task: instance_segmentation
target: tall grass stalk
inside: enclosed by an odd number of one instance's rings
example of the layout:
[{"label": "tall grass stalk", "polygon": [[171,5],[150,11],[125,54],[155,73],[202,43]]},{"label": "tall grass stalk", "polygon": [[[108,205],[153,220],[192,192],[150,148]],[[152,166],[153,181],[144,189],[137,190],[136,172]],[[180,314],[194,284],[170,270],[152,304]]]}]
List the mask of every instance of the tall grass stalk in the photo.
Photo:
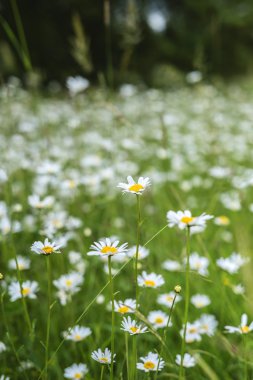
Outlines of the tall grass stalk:
[{"label": "tall grass stalk", "polygon": [[114,368],[114,354],[115,346],[114,348],[115,342],[115,319],[114,300],[114,290],[112,273],[111,260],[112,256],[110,254],[108,257],[109,281],[110,281],[111,297],[112,311],[111,328],[111,363],[110,380],[113,380],[114,378],[114,372],[113,374]]},{"label": "tall grass stalk", "polygon": [[168,320],[165,328],[163,334],[163,344],[161,343],[160,351],[159,354],[159,358],[156,372],[155,376],[155,380],[157,379],[157,375],[158,375],[160,361],[162,357],[164,344],[166,344],[167,332],[171,318],[175,303],[177,295],[177,293],[175,293],[170,310]]},{"label": "tall grass stalk", "polygon": [[49,379],[48,378],[48,367],[49,347],[50,334],[51,314],[51,271],[50,256],[46,256],[45,258],[46,260],[46,264],[48,283],[48,300],[47,319],[46,339],[45,348],[45,377],[44,375],[45,380]]},{"label": "tall grass stalk", "polygon": [[103,377],[105,365],[102,364],[101,369],[100,380],[103,380]]},{"label": "tall grass stalk", "polygon": [[189,261],[190,253],[190,226],[187,226],[186,235],[186,249],[187,259],[186,264],[185,285],[185,302],[184,321],[183,319],[184,327],[181,350],[181,359],[179,375],[179,380],[183,380],[185,377],[185,373],[183,363],[184,356],[185,350],[185,345],[186,335],[188,316],[189,305],[190,291],[189,277],[190,271],[190,265]]}]

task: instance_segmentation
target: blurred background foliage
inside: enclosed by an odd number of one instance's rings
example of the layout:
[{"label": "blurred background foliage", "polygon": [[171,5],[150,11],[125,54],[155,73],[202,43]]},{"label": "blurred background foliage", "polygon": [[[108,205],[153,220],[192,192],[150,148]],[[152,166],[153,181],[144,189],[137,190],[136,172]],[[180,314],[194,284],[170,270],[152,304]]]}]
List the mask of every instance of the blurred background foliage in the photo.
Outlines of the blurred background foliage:
[{"label": "blurred background foliage", "polygon": [[168,82],[180,83],[183,75],[191,71],[199,71],[205,76],[215,75],[225,77],[248,74],[253,71],[253,0],[247,0],[53,0],[0,0],[0,75],[1,81],[12,74],[22,78],[29,73],[34,73],[45,83],[52,80],[64,81],[67,76],[80,74],[96,82],[105,79],[115,84],[125,82],[137,83],[143,82],[149,85],[162,86]]}]

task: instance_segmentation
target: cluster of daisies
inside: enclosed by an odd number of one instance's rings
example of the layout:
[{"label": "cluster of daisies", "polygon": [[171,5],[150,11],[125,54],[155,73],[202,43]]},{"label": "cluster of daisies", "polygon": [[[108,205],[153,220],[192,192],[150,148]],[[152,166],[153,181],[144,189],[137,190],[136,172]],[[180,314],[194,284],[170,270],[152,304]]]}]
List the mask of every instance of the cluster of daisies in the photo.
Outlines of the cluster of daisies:
[{"label": "cluster of daisies", "polygon": [[[103,262],[110,257],[113,262],[123,262],[137,257],[137,260],[142,260],[149,256],[149,250],[143,246],[134,246],[129,249],[127,243],[121,244],[117,238],[107,237],[91,244],[88,256],[99,256]],[[85,267],[81,254],[71,250],[68,257],[73,270],[52,281],[57,290],[56,295],[63,306],[72,301],[72,296],[80,290],[84,281]],[[61,249],[68,242],[54,241],[50,239],[57,230],[61,229],[67,215],[59,214],[58,219],[53,215],[49,215],[47,224],[43,222],[41,226],[48,236],[44,241],[37,241],[32,244],[31,251],[48,259],[52,254],[61,253]],[[206,223],[214,217],[205,213],[195,217],[188,209],[184,211],[168,211],[167,216],[168,227],[177,227],[181,230],[187,229],[191,235],[205,231]],[[213,336],[219,323],[213,314],[203,314],[193,322],[187,322],[179,332],[182,338],[188,343],[201,341],[202,335]],[[134,314],[140,307],[133,298],[128,298],[124,300],[115,300],[114,305],[115,311],[123,316],[120,329],[131,336],[148,333],[150,327],[124,314]],[[11,302],[23,298],[35,299],[39,290],[38,282],[29,280],[21,282],[16,280],[9,283],[8,290]],[[149,351],[146,356],[142,356],[136,364],[137,369],[147,372],[159,372],[165,367],[165,361],[158,353]],[[230,257],[217,259],[217,266],[231,274],[237,273],[240,268],[249,260],[234,251]],[[160,288],[166,283],[163,275],[143,270],[137,276],[137,283],[140,288]],[[129,193],[139,196],[150,186],[149,178],[140,177],[137,182],[129,176],[126,183],[121,183],[117,186],[122,189],[123,193]],[[89,327],[77,325],[71,327],[62,333],[63,339],[77,342],[81,342],[93,334]],[[146,319],[155,330],[172,326],[169,315],[161,310],[154,310],[149,312]],[[194,252],[189,255],[189,268],[203,276],[208,276],[209,259]],[[91,353],[91,358],[103,365],[109,365],[116,360],[116,354],[108,348],[103,349],[99,348]],[[70,379],[83,379],[88,372],[88,366],[84,363],[75,364],[64,369],[64,377]],[[158,304],[170,309],[183,299],[174,291],[158,295],[157,300]],[[253,330],[253,322],[249,324],[247,314],[242,314],[241,323],[238,327],[225,326],[225,332],[247,334]],[[49,196],[43,199],[34,195],[29,197],[29,205],[37,210],[51,208],[54,199]],[[197,358],[184,351],[183,356],[176,354],[175,363],[186,368],[194,367],[197,363]],[[31,263],[29,258],[17,256],[15,260],[11,259],[8,263],[9,269],[28,270]],[[191,296],[190,301],[197,309],[202,309],[211,304],[210,298],[205,294],[196,294]],[[161,265],[166,271],[180,271],[186,269],[186,259],[181,263],[174,260],[167,260]],[[229,220],[222,216],[214,219],[217,225],[227,225]],[[79,222],[73,219],[72,226],[79,226]],[[240,284],[236,288],[239,293]],[[85,231],[89,237],[89,231]]]}]

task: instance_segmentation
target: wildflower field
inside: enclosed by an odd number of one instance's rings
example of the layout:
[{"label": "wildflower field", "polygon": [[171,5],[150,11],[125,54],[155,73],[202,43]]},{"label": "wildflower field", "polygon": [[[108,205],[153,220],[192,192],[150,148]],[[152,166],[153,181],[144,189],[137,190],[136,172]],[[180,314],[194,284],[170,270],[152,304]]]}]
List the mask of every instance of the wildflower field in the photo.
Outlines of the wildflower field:
[{"label": "wildflower field", "polygon": [[204,380],[253,380],[253,370],[252,227],[253,197],[252,193],[253,177],[253,94],[250,85],[234,86],[199,84],[169,91],[141,90],[131,85],[124,85],[115,93],[89,88],[83,94],[51,93],[43,95],[25,90],[14,80],[0,89],[0,222],[1,242],[0,269],[1,275],[0,380],[51,380],[62,379],[115,380],[175,379]]}]

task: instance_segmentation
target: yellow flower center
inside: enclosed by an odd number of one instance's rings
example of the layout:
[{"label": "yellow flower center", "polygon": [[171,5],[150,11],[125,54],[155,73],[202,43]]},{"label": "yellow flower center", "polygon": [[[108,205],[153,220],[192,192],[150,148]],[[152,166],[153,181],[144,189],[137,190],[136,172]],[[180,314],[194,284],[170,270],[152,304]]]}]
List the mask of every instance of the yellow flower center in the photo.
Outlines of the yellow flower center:
[{"label": "yellow flower center", "polygon": [[75,340],[78,341],[82,340],[81,339],[81,336],[78,334],[75,335]]},{"label": "yellow flower center", "polygon": [[118,252],[118,249],[114,247],[110,246],[105,246],[101,249],[101,253],[106,254],[114,254]]},{"label": "yellow flower center", "polygon": [[82,374],[80,373],[76,373],[74,376],[75,379],[81,379],[82,378]]},{"label": "yellow flower center", "polygon": [[145,188],[141,185],[139,184],[135,184],[129,187],[129,191],[135,192],[139,192],[139,191],[144,189]]},{"label": "yellow flower center", "polygon": [[18,268],[19,270],[23,270],[24,268],[24,264],[20,263],[19,265],[18,263]]},{"label": "yellow flower center", "polygon": [[189,328],[188,332],[192,334],[192,333],[196,333],[197,331],[198,330],[194,327],[190,327],[192,328]]},{"label": "yellow flower center", "polygon": [[155,281],[151,280],[145,280],[144,282],[146,286],[150,287],[154,287],[156,285]]},{"label": "yellow flower center", "polygon": [[27,287],[22,289],[22,295],[24,296],[28,296],[26,295],[30,294],[31,291],[30,288]]},{"label": "yellow flower center", "polygon": [[224,225],[228,225],[229,223],[230,222],[228,217],[224,215],[220,216],[219,215],[218,219],[220,223],[220,224]]},{"label": "yellow flower center", "polygon": [[129,328],[131,329],[130,330],[134,333],[136,333],[139,329],[137,327],[133,326]]},{"label": "yellow flower center", "polygon": [[162,317],[158,317],[155,319],[155,323],[159,324],[163,323],[164,319]]},{"label": "yellow flower center", "polygon": [[108,358],[102,357],[99,359],[101,362],[107,363],[108,362]]},{"label": "yellow flower center", "polygon": [[50,254],[54,251],[53,247],[49,246],[45,246],[41,249],[46,253],[44,254]]},{"label": "yellow flower center", "polygon": [[194,219],[194,217],[187,216],[183,216],[181,219],[181,222],[186,223],[184,224],[188,224],[191,223]]},{"label": "yellow flower center", "polygon": [[242,326],[241,329],[242,333],[248,333],[250,331],[249,327],[245,325],[246,326]]},{"label": "yellow flower center", "polygon": [[155,368],[155,364],[153,362],[149,361],[148,361],[144,363],[144,368],[149,369],[154,369]]},{"label": "yellow flower center", "polygon": [[166,296],[166,300],[169,302],[173,301],[173,297],[169,296]]},{"label": "yellow flower center", "polygon": [[69,180],[68,184],[70,189],[72,189],[76,187],[76,184],[74,180]]},{"label": "yellow flower center", "polygon": [[70,287],[72,285],[73,281],[69,279],[67,279],[65,283],[66,283],[66,286]]},{"label": "yellow flower center", "polygon": [[129,307],[128,307],[124,305],[120,307],[119,306],[118,312],[122,314],[129,312]]}]

